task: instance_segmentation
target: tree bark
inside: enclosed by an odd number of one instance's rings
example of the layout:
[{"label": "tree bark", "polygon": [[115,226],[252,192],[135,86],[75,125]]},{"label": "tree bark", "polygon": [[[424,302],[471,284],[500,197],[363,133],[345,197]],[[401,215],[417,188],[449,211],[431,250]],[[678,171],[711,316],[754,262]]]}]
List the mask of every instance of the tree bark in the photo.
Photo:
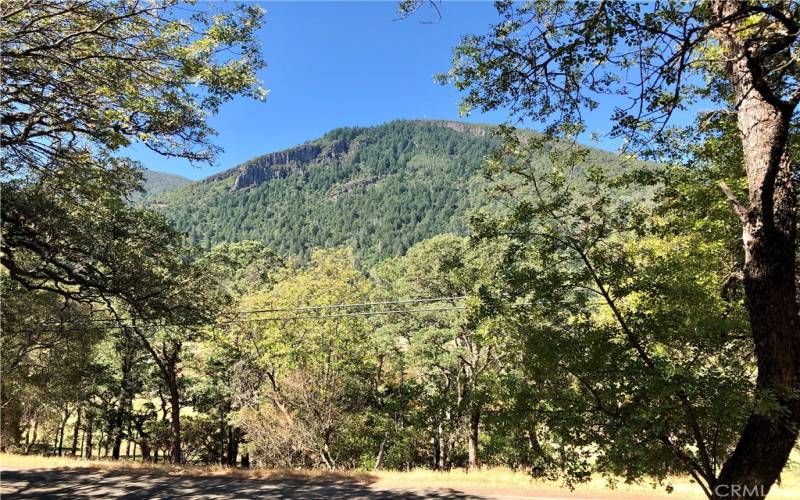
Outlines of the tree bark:
[{"label": "tree bark", "polygon": [[475,470],[479,467],[478,456],[478,444],[481,409],[478,404],[473,404],[470,409],[468,448],[468,468],[470,471]]},{"label": "tree bark", "polygon": [[[142,462],[147,462],[151,461],[151,448],[149,440],[149,434],[145,432],[144,425],[145,417],[140,417],[133,420],[134,424],[136,427],[139,438],[139,442],[141,450],[142,458]],[[135,454],[135,445],[134,447],[134,456]]]},{"label": "tree bark", "polygon": [[375,465],[372,471],[376,471],[380,468],[386,442],[386,437],[384,437],[379,447],[379,449],[376,458]]},{"label": "tree bark", "polygon": [[91,414],[88,416],[87,423],[85,433],[86,438],[85,451],[85,458],[90,459],[92,458],[93,448],[93,417]]},{"label": "tree bark", "polygon": [[126,448],[125,455],[126,459],[130,457],[131,441],[133,435],[130,421],[129,419],[127,423]]},{"label": "tree bark", "polygon": [[[57,454],[59,457],[62,456],[63,448],[64,433],[67,422],[71,412],[69,409],[68,405],[65,405],[64,410],[64,415],[57,433]],[[54,452],[55,455],[55,449]]]},{"label": "tree bark", "polygon": [[227,458],[227,465],[234,467],[238,464],[236,463],[239,449],[239,444],[241,437],[241,431],[237,428],[233,426],[228,426]]},{"label": "tree bark", "polygon": [[181,438],[180,411],[180,396],[176,377],[173,370],[169,388],[170,392],[171,420],[172,435],[171,462],[179,464],[182,463]]},{"label": "tree bark", "polygon": [[440,422],[437,427],[436,432],[434,438],[434,445],[433,470],[442,470],[444,467],[442,451],[442,427]]},{"label": "tree bark", "polygon": [[78,440],[79,432],[81,424],[81,414],[82,412],[80,406],[77,410],[76,419],[73,434],[71,454],[72,456],[76,456],[78,448]]},{"label": "tree bark", "polygon": [[34,424],[33,429],[32,438],[30,442],[27,446],[25,452],[26,455],[30,453],[32,447],[34,446],[37,439],[38,427],[38,419],[34,417]]},{"label": "tree bark", "polygon": [[[789,154],[789,128],[794,106],[776,96],[765,83],[759,64],[736,31],[741,26],[738,22],[720,29],[717,34],[728,60],[726,69],[733,88],[749,191],[748,203],[744,204],[729,195],[743,225],[745,303],[749,313],[758,373],[756,384],[757,399],[776,402],[775,410],[756,409],[750,414],[733,453],[724,464],[717,482],[711,487],[717,498],[762,499],[778,478],[797,439],[800,419],[800,320],[796,286],[796,197]],[[721,19],[736,12],[740,2],[717,0],[714,4],[716,15]]]}]

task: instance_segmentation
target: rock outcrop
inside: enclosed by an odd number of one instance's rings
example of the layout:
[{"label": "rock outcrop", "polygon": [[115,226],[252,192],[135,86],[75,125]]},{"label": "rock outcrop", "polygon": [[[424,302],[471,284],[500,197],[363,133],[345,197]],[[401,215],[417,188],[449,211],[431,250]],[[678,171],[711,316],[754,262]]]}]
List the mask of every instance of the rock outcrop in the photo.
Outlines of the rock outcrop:
[{"label": "rock outcrop", "polygon": [[342,140],[326,145],[315,143],[307,144],[283,151],[268,154],[254,159],[234,169],[214,176],[216,180],[236,175],[232,190],[238,190],[255,186],[274,179],[283,179],[290,175],[304,175],[308,165],[326,159],[334,159],[347,153],[348,149],[347,141]]}]

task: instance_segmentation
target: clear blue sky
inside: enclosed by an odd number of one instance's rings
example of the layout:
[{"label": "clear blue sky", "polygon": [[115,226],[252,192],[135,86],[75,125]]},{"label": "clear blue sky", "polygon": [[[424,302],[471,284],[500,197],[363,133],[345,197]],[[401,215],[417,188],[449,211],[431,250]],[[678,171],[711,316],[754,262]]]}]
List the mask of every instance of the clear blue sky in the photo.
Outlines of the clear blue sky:
[{"label": "clear blue sky", "polygon": [[214,141],[225,150],[214,166],[194,167],[183,161],[160,157],[138,145],[124,152],[152,169],[198,179],[232,167],[254,156],[289,147],[318,137],[333,128],[344,126],[368,126],[400,118],[430,118],[463,119],[485,123],[501,123],[507,116],[502,112],[461,118],[458,112],[459,93],[452,87],[435,84],[432,76],[449,68],[451,50],[464,34],[485,32],[497,16],[492,2],[443,2],[443,17],[438,21],[431,11],[403,21],[397,20],[397,1],[379,2],[264,2],[266,17],[260,36],[264,57],[269,65],[259,73],[265,87],[271,91],[266,103],[240,98],[226,104],[210,122],[220,135]]},{"label": "clear blue sky", "polygon": [[[226,105],[210,121],[219,134],[214,141],[225,149],[215,166],[194,167],[183,161],[159,157],[140,146],[132,146],[125,153],[153,169],[198,179],[234,166],[257,155],[286,148],[318,137],[335,127],[373,125],[399,118],[444,118],[459,119],[457,90],[433,83],[433,74],[448,70],[451,50],[463,34],[485,31],[496,15],[491,2],[444,3],[442,20],[427,24],[420,22],[434,17],[430,14],[404,21],[397,21],[397,2],[263,2],[266,14],[260,37],[264,57],[268,65],[259,75],[270,94],[265,103],[239,97]],[[499,123],[506,117],[502,112],[489,115],[468,117],[472,121]]]}]

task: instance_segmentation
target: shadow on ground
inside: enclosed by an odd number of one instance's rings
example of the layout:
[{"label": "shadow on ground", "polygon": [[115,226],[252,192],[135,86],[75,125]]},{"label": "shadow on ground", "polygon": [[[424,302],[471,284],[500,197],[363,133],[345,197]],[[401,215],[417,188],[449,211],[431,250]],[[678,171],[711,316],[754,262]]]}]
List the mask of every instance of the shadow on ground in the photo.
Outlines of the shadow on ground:
[{"label": "shadow on ground", "polygon": [[481,498],[452,490],[439,490],[430,492],[377,489],[366,484],[352,480],[327,478],[319,479],[244,479],[232,477],[203,477],[162,475],[146,471],[101,471],[90,469],[38,469],[28,470],[3,471],[0,477],[3,499],[32,498],[103,498],[145,499],[154,498],[226,498],[314,499],[452,499],[477,500]]}]

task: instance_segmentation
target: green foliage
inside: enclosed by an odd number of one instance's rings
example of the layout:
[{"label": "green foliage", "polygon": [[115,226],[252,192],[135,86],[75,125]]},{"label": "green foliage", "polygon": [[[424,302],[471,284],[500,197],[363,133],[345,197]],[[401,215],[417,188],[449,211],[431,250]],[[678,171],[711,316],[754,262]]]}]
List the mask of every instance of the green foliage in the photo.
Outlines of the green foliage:
[{"label": "green foliage", "polygon": [[[658,170],[662,183],[655,191],[637,188],[636,179],[652,179],[653,170],[646,165],[624,174],[585,161],[571,149],[558,155],[565,161],[546,164],[530,160],[532,145],[509,140],[498,154],[501,187],[518,186],[506,213],[480,214],[473,219],[479,236],[493,238],[508,234],[513,239],[505,258],[509,266],[505,278],[510,296],[524,298],[531,306],[512,313],[520,317],[520,333],[526,337],[525,366],[529,377],[536,381],[542,419],[558,440],[576,449],[594,448],[594,468],[634,480],[646,475],[661,478],[680,469],[711,482],[735,445],[753,394],[753,364],[747,332],[747,318],[741,300],[728,301],[718,288],[737,256],[724,228],[729,215],[717,210],[722,194],[698,199],[702,186],[712,184],[714,170]],[[692,212],[676,210],[677,205],[696,202]],[[712,232],[694,230],[700,224],[717,229]],[[577,454],[572,461],[579,463],[587,458]],[[580,176],[584,182],[566,182]]]},{"label": "green foliage", "polygon": [[[482,181],[479,175],[482,159],[496,145],[491,128],[460,123],[398,121],[371,128],[336,129],[310,144],[329,148],[334,144],[347,143],[347,153],[339,157],[297,164],[294,172],[245,189],[232,190],[237,169],[147,200],[148,205],[163,211],[176,228],[189,234],[191,241],[207,248],[217,243],[250,240],[262,241],[280,254],[298,255],[306,261],[314,247],[352,246],[361,260],[369,265],[385,257],[401,255],[416,242],[444,232],[464,233],[466,229],[466,212],[483,203]],[[241,167],[260,165],[257,157]]]}]

